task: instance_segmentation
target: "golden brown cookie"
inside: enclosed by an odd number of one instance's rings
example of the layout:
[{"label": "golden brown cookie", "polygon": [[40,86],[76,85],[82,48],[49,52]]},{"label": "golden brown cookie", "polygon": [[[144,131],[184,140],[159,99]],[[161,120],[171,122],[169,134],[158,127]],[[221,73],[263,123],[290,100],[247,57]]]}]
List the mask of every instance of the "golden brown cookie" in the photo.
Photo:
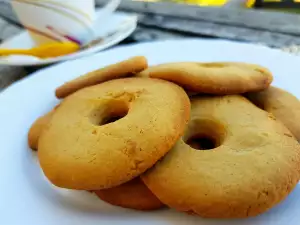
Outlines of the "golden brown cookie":
[{"label": "golden brown cookie", "polygon": [[141,77],[147,77],[158,78],[174,82],[183,87],[187,90],[193,92],[213,94],[238,94],[252,91],[256,91],[265,89],[269,86],[273,79],[271,73],[265,68],[258,65],[245,63],[231,62],[200,63],[194,62],[180,62],[178,63],[168,63],[150,67],[137,75]]},{"label": "golden brown cookie", "polygon": [[48,124],[54,112],[55,108],[51,110],[51,111],[44,115],[38,118],[32,125],[28,133],[28,143],[29,147],[33,150],[37,150],[38,146],[38,141],[42,132],[47,124]]},{"label": "golden brown cookie", "polygon": [[[258,108],[245,98],[237,95],[218,97],[198,97],[191,100],[191,118],[184,135],[174,146],[170,152],[141,177],[149,189],[165,204],[178,210],[197,214],[203,217],[226,218],[237,218],[254,216],[271,208],[285,198],[295,186],[299,180],[300,174],[300,146],[288,129],[278,122],[274,116]],[[192,147],[185,143],[191,143]]]},{"label": "golden brown cookie", "polygon": [[279,88],[275,87],[270,87],[263,91],[259,92],[247,93],[246,96],[247,98],[259,107],[274,115],[278,119],[288,128],[298,141],[300,141],[300,126],[298,122],[300,119],[300,102],[295,96],[288,92]]},{"label": "golden brown cookie", "polygon": [[75,79],[68,82],[57,88],[55,93],[57,98],[63,98],[82,88],[94,85],[110,80],[118,78],[127,77],[135,74],[147,68],[148,64],[146,58],[142,56],[136,56],[138,57],[133,57],[115,64],[111,65],[105,67],[88,73]]},{"label": "golden brown cookie", "polygon": [[108,203],[125,208],[140,210],[153,210],[162,208],[164,206],[162,202],[153,194],[141,180],[139,177],[113,188],[106,189],[94,191],[94,192],[99,198]]},{"label": "golden brown cookie", "polygon": [[159,79],[141,78],[124,78],[108,81],[101,84],[82,89],[64,99],[54,114],[49,124],[40,139],[38,155],[41,167],[46,176],[54,185],[65,188],[87,190],[98,190],[117,186],[130,180],[139,175],[149,168],[158,160],[167,153],[182,134],[189,117],[190,109],[190,100],[182,88],[173,83]]}]

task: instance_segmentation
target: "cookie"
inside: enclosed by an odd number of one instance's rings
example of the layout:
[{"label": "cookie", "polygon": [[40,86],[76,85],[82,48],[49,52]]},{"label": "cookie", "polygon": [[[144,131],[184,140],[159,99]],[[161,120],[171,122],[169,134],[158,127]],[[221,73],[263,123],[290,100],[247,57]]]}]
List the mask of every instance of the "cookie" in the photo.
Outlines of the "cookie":
[{"label": "cookie", "polygon": [[40,138],[38,155],[41,167],[45,175],[54,185],[65,188],[84,190],[98,190],[117,186],[130,180],[140,175],[153,165],[158,160],[167,153],[182,134],[189,118],[190,108],[190,101],[184,90],[176,84],[159,79],[141,78],[125,78],[108,81],[101,84],[82,89],[64,99],[56,110],[49,124]]},{"label": "cookie", "polygon": [[134,179],[119,186],[107,189],[99,190],[93,192],[102,200],[110,204],[121,207],[139,210],[152,210],[159,209],[164,207],[163,203],[153,194],[141,180],[139,177]]},{"label": "cookie", "polygon": [[178,63],[168,63],[150,67],[137,75],[141,77],[147,77],[158,78],[174,82],[186,89],[187,91],[200,93],[215,94],[238,94],[253,91],[257,91],[265,89],[269,86],[273,79],[272,74],[265,68],[258,65],[244,63],[232,62],[197,63],[195,62],[180,62]]},{"label": "cookie", "polygon": [[64,84],[56,89],[55,93],[57,98],[63,98],[82,88],[94,85],[110,80],[118,78],[127,77],[135,74],[147,68],[147,61],[145,57],[141,56],[136,56],[138,57],[133,57],[126,60],[105,67],[88,73]]},{"label": "cookie", "polygon": [[[102,200],[108,203],[113,205],[131,209],[142,210],[153,210],[161,208],[165,206],[159,200],[147,187],[141,180],[139,177],[130,181],[115,187],[107,189],[92,191]],[[49,122],[54,112],[54,109],[49,112],[35,121],[30,130],[28,140],[29,138],[29,145],[33,150],[37,150],[37,145],[39,137],[45,127]]]},{"label": "cookie", "polygon": [[272,86],[265,90],[260,92],[247,93],[246,96],[247,98],[259,107],[274,115],[278,119],[291,131],[298,141],[300,141],[300,126],[297,121],[300,121],[300,102],[295,96],[288,92],[279,88]]},{"label": "cookie", "polygon": [[42,132],[47,124],[48,124],[54,112],[55,108],[46,114],[38,118],[32,125],[28,133],[28,143],[29,147],[33,150],[37,150],[38,146],[38,141]]},{"label": "cookie", "polygon": [[152,168],[145,173],[142,178],[147,187],[165,204],[178,210],[197,214],[203,217],[224,218],[240,218],[257,215],[271,208],[285,198],[295,186],[299,180],[300,174],[300,146],[289,130],[276,120],[274,116],[258,108],[244,97],[237,95],[216,97],[198,97],[191,100],[191,117],[183,137],[177,142],[169,153]]}]

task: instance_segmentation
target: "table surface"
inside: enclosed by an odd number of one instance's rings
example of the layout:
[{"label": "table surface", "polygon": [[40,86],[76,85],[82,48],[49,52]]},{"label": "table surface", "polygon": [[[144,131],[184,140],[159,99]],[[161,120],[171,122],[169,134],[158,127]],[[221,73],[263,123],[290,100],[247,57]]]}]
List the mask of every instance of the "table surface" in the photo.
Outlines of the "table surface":
[{"label": "table surface", "polygon": [[[222,38],[239,41],[258,43],[279,48],[296,44],[300,44],[300,16],[296,14],[273,12],[267,12],[259,10],[251,10],[241,7],[241,0],[231,0],[227,6],[221,8],[199,7],[179,4],[144,2],[133,2],[130,0],[123,0],[119,8],[121,11],[132,12],[139,14],[139,21],[138,26],[134,33],[117,45],[123,45],[131,43],[169,39],[174,39],[190,37],[215,38]],[[0,42],[17,34],[23,30],[23,29],[7,1],[0,0]],[[0,66],[0,91],[9,85],[36,70],[42,67],[22,67]],[[97,4],[101,5],[106,0],[96,0]]]}]

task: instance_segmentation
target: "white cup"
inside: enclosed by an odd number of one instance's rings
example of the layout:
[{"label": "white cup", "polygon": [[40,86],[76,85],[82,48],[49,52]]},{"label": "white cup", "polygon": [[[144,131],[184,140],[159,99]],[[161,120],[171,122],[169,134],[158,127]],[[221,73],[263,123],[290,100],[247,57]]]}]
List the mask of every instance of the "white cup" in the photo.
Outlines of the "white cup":
[{"label": "white cup", "polygon": [[111,0],[103,7],[98,15],[97,19],[95,15],[95,0],[16,0],[11,0],[11,4],[20,21],[28,31],[30,35],[37,45],[60,41],[58,42],[72,41],[82,45],[90,41],[94,38],[93,24],[96,20],[98,21],[104,22],[111,13],[116,10],[121,0]]}]

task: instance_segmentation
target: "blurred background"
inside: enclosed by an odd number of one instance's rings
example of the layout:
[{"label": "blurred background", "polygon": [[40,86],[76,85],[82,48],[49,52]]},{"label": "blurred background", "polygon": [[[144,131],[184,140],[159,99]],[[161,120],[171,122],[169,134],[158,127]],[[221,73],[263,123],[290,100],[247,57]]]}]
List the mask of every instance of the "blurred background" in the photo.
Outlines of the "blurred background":
[{"label": "blurred background", "polygon": [[[203,38],[224,39],[234,41],[257,44],[273,48],[277,48],[295,54],[299,54],[300,36],[300,17],[298,13],[300,8],[300,0],[208,0],[123,0],[118,8],[118,12],[134,14],[138,16],[137,26],[133,33],[117,44],[117,46],[148,41],[166,40],[188,38]],[[22,26],[11,7],[9,0],[0,0],[0,42],[6,41],[24,31]],[[38,67],[28,66],[22,67],[0,66],[0,87],[3,88],[22,77],[40,68]],[[108,1],[105,0],[96,0],[97,7],[100,7]],[[1,76],[2,71],[11,75],[8,76]]]}]

